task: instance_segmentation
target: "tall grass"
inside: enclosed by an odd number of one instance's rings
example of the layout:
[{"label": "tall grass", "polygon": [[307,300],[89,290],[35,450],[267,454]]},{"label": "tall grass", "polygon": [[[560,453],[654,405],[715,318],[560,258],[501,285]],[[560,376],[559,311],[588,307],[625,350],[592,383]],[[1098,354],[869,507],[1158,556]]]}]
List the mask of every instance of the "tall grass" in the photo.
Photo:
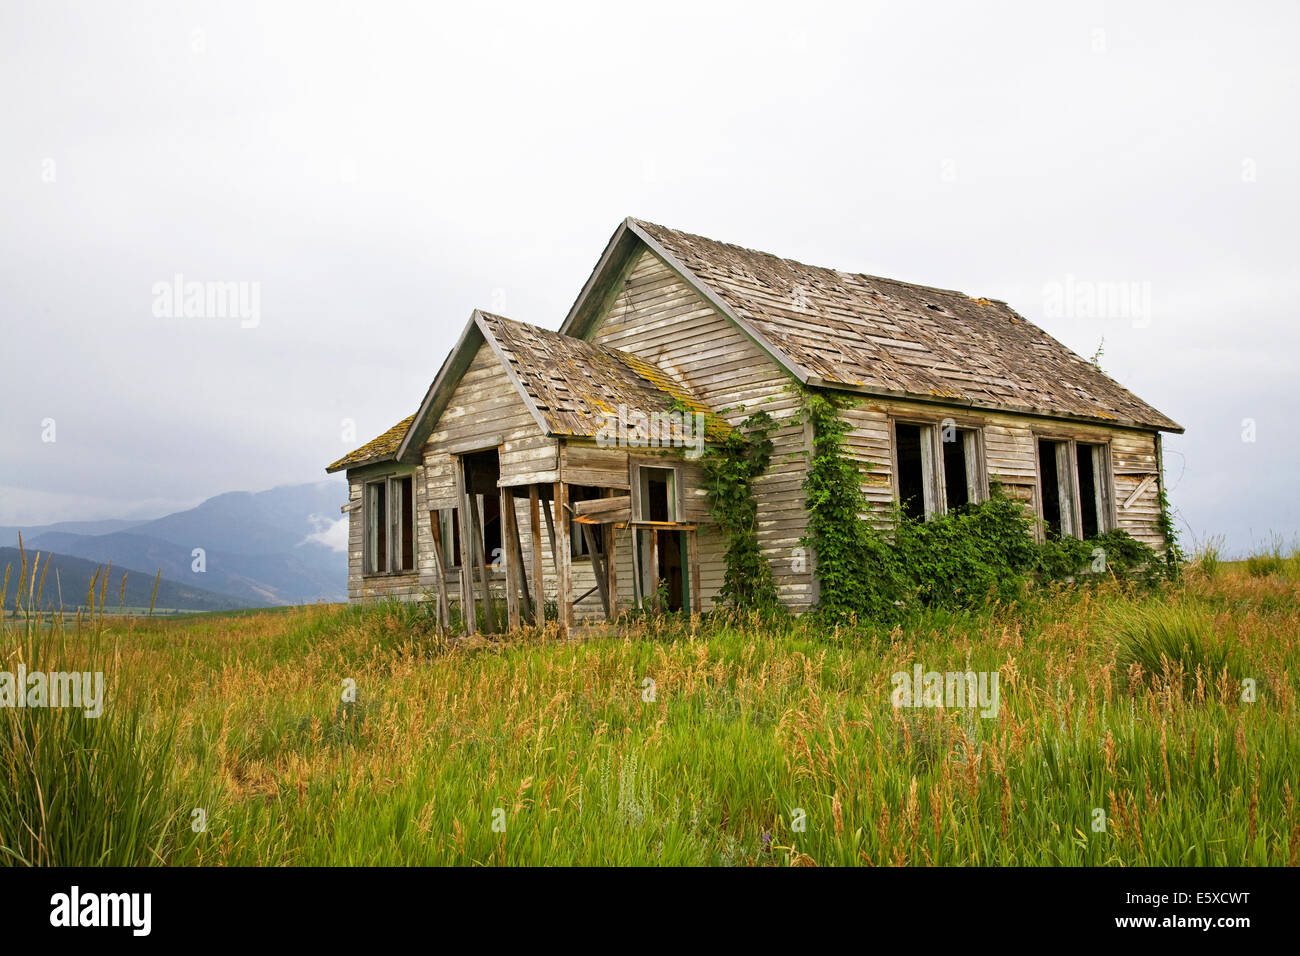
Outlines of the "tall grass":
[{"label": "tall grass", "polygon": [[[137,865],[166,862],[179,841],[179,812],[167,794],[172,774],[172,738],[165,721],[159,726],[141,708],[107,706],[102,714],[88,717],[84,707],[0,707],[0,860],[23,865]],[[39,612],[45,576],[37,554],[29,568],[24,551],[15,598],[16,623],[1,622],[0,669],[10,674],[58,671],[110,672],[115,656],[104,641],[103,610],[108,573],[89,584],[86,620],[72,633],[65,627],[61,613],[51,621]],[[8,573],[4,593],[0,595],[0,619],[8,596]],[[15,687],[16,694],[25,695],[26,687]]]},{"label": "tall grass", "polygon": [[[112,709],[92,731],[141,747],[139,763],[105,755],[105,776],[129,779],[105,792],[64,784],[66,814],[84,828],[112,827],[110,837],[75,843],[50,831],[42,861],[119,860],[209,865],[353,864],[1024,865],[1296,865],[1300,851],[1295,767],[1300,765],[1296,680],[1300,672],[1300,593],[1286,576],[1257,577],[1226,563],[1215,576],[1191,575],[1149,597],[1117,585],[1040,589],[1016,604],[911,613],[895,626],[840,626],[739,615],[706,620],[651,616],[565,642],[550,628],[468,641],[446,641],[418,605],[317,606],[277,613],[197,616],[182,620],[107,619],[100,634],[68,628],[60,656],[81,661],[96,640],[112,673]],[[963,710],[893,709],[890,676],[920,663],[926,670],[998,671],[1001,703],[993,720]],[[14,765],[45,785],[60,782],[60,770],[11,746],[6,775],[28,789],[24,804],[0,804],[0,842],[22,849],[9,859],[37,862],[33,849],[10,836],[38,819],[34,785],[12,776]],[[73,751],[81,729],[70,722],[48,732],[61,741],[50,753]],[[1247,703],[1236,690],[1242,677],[1256,678],[1260,696]],[[199,834],[187,827],[191,807],[205,809],[209,827]]]}]

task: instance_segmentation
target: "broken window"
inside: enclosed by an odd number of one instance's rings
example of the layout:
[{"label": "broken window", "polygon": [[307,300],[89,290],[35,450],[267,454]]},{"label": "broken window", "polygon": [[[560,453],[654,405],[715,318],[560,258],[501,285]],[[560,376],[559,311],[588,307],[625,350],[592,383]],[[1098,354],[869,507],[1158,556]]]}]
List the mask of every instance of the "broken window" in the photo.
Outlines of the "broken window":
[{"label": "broken window", "polygon": [[392,476],[366,483],[364,490],[364,501],[366,573],[373,574],[412,571],[415,567],[414,484],[410,474],[399,476]]},{"label": "broken window", "polygon": [[934,512],[933,484],[934,480],[932,426],[895,422],[895,442],[899,501],[905,516],[922,521]]},{"label": "broken window", "polygon": [[947,419],[937,425],[920,423],[894,422],[894,432],[898,498],[904,514],[916,520],[924,520],[983,500],[986,494],[979,429],[959,428]]},{"label": "broken window", "polygon": [[1067,535],[1087,539],[1105,532],[1110,526],[1111,481],[1108,450],[1105,445],[1064,440],[1039,439],[1038,443],[1039,477],[1043,520],[1046,537],[1055,540]]},{"label": "broken window", "polygon": [[639,520],[650,521],[671,522],[677,520],[677,485],[675,469],[643,466],[638,469],[639,477]]},{"label": "broken window", "polygon": [[943,462],[946,511],[950,512],[981,500],[984,496],[980,462],[979,431],[972,429],[956,428],[947,423],[941,430],[941,443]]},{"label": "broken window", "polygon": [[1080,525],[1084,539],[1093,537],[1109,529],[1109,471],[1106,445],[1077,443],[1076,448],[1077,475],[1080,507]]},{"label": "broken window", "polygon": [[1048,440],[1038,440],[1038,450],[1042,511],[1045,534],[1049,540],[1056,540],[1067,534],[1073,534],[1069,504],[1072,498],[1068,483],[1069,471],[1060,466],[1069,459],[1061,452],[1068,448],[1068,443]]}]

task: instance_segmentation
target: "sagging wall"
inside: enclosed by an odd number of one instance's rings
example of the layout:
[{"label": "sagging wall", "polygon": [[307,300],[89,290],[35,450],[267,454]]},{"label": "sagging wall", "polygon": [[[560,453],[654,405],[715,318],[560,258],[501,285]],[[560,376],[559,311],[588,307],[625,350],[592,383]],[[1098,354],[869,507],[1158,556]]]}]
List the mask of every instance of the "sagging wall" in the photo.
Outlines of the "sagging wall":
[{"label": "sagging wall", "polygon": [[[810,443],[804,428],[798,421],[799,396],[789,388],[794,379],[729,319],[718,312],[660,260],[646,249],[632,267],[623,289],[590,338],[595,344],[625,350],[668,371],[688,386],[701,401],[735,426],[755,411],[764,410],[782,425],[772,436],[773,452],[768,472],[755,483],[760,512],[759,543],[770,564],[781,602],[795,609],[807,609],[814,597],[810,562],[796,562],[796,550],[808,524],[802,487]],[[703,565],[702,570],[710,583],[701,588],[708,596],[721,586],[721,572],[711,563]]]},{"label": "sagging wall", "polygon": [[[924,419],[938,423],[949,417],[959,426],[981,428],[989,481],[1001,483],[1005,492],[1037,514],[1040,510],[1037,467],[1037,439],[1069,437],[1086,442],[1109,443],[1114,486],[1117,527],[1159,550],[1166,545],[1159,527],[1158,470],[1156,433],[1095,425],[1028,418],[1005,413],[960,409],[902,401],[864,399],[857,407],[844,411],[844,418],[853,425],[845,440],[854,459],[871,463],[862,487],[874,509],[882,512],[891,505],[895,495],[890,418]],[[1140,489],[1136,499],[1127,502]]]}]

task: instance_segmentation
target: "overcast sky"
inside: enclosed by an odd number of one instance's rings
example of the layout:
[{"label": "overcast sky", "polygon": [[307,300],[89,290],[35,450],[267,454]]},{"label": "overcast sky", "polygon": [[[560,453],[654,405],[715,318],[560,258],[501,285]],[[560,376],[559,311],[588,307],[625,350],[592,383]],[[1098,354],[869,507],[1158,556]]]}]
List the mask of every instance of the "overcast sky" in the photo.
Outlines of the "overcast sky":
[{"label": "overcast sky", "polygon": [[[1103,368],[1188,430],[1165,440],[1170,495],[1196,540],[1219,534],[1233,550],[1298,535],[1296,403],[1298,200],[1297,6],[1286,4],[913,4],[710,3],[470,8],[372,3],[5,3],[0,22],[0,524],[161,514],[221,492],[322,479],[325,464],[411,413],[475,306],[556,329],[620,219],[630,215],[804,261],[1001,298],[1085,357],[1104,340]],[[157,284],[191,280],[258,284],[258,322],[159,314]],[[1088,305],[1092,292],[1116,293],[1104,309]]]}]

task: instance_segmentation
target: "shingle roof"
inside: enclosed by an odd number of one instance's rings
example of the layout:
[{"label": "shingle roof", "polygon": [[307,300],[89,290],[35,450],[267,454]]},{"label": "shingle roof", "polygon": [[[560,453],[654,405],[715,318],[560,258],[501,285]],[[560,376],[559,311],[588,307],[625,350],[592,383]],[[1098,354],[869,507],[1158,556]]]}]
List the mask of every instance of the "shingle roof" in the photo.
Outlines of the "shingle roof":
[{"label": "shingle roof", "polygon": [[729,427],[694,397],[690,390],[660,368],[633,355],[478,310],[444,366],[451,374],[440,373],[419,411],[371,441],[328,466],[327,473],[397,457],[402,442],[411,431],[415,448],[427,437],[469,362],[484,342],[489,344],[539,423],[550,436],[597,437],[606,414],[620,415],[620,405],[629,412],[655,413],[677,410],[706,413],[706,439],[724,439]]},{"label": "shingle roof", "polygon": [[1053,417],[1070,417],[1178,431],[1182,428],[1010,308],[1005,303],[886,279],[813,266],[637,220],[627,221],[715,294],[717,298],[811,384],[849,387],[866,392],[989,407]]},{"label": "shingle roof", "polygon": [[416,416],[411,415],[361,447],[349,453],[327,467],[327,473],[355,467],[394,456],[401,441]]},{"label": "shingle roof", "polygon": [[[630,354],[489,313],[479,312],[480,326],[530,402],[544,420],[547,433],[554,435],[592,437],[598,434],[605,414],[619,414],[620,405],[630,412],[667,412],[675,409],[709,413],[687,388],[665,371]],[[725,436],[726,424],[709,415],[706,435],[712,439]]]}]

